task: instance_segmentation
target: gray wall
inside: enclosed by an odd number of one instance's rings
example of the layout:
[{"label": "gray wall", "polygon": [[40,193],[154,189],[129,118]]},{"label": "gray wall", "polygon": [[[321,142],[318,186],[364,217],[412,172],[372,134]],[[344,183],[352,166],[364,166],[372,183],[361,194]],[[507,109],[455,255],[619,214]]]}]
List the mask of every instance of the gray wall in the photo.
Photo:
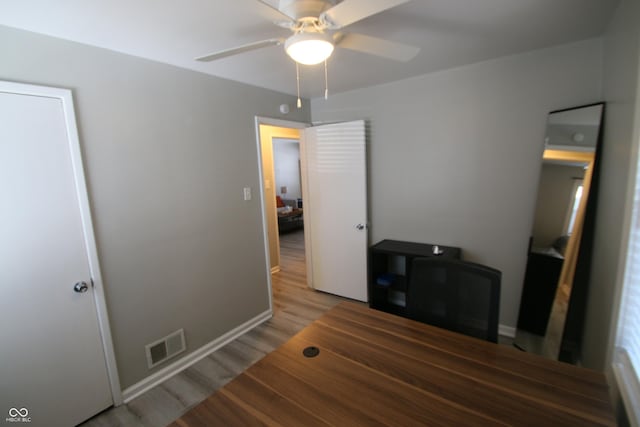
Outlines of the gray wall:
[{"label": "gray wall", "polygon": [[434,243],[463,247],[464,258],[492,266],[503,272],[500,323],[513,327],[516,323],[525,265],[527,245],[531,228],[539,174],[547,112],[601,100],[601,42],[597,39],[503,58],[422,76],[390,84],[330,96],[328,100],[312,99],[312,118],[314,122],[335,121],[364,118],[370,120],[369,170],[371,242],[386,238]]},{"label": "gray wall", "polygon": [[627,229],[632,198],[627,196],[627,192],[633,184],[637,158],[638,132],[640,128],[638,84],[640,65],[640,2],[633,0],[623,0],[609,26],[604,37],[604,98],[606,102],[605,128],[599,196],[597,212],[593,259],[582,352],[584,366],[600,370],[605,370],[609,342],[614,338],[615,323],[626,254]]},{"label": "gray wall", "polygon": [[[301,188],[300,161],[300,146],[299,141],[295,140],[281,139],[274,138],[273,143],[273,149],[275,177],[276,193],[284,199],[290,199],[295,200],[302,197]],[[287,186],[287,194],[281,194],[280,190],[282,186]]]},{"label": "gray wall", "polygon": [[[179,328],[185,329],[189,352],[269,309],[260,204],[254,115],[280,117],[278,106],[283,103],[295,104],[294,97],[112,52],[0,26],[0,79],[73,89],[110,319],[122,387],[126,388],[148,375],[144,350],[145,345]],[[308,121],[309,105],[301,111],[295,109],[286,119]],[[243,186],[252,186],[254,198],[248,202],[243,201]]]}]

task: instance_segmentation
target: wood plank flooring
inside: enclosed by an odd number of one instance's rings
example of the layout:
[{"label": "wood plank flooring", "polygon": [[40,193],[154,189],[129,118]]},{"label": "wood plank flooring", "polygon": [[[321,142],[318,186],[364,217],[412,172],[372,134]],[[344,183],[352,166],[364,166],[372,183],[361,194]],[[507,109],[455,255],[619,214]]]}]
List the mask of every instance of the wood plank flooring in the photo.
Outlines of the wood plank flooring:
[{"label": "wood plank flooring", "polygon": [[88,427],[164,427],[177,419],[208,396],[223,386],[265,355],[278,347],[329,309],[345,299],[335,296],[313,291],[306,286],[306,278],[303,230],[280,235],[281,255],[281,271],[272,275],[272,279],[274,314],[273,318],[228,344],[197,363],[128,403],[119,407],[109,409],[81,425]]}]

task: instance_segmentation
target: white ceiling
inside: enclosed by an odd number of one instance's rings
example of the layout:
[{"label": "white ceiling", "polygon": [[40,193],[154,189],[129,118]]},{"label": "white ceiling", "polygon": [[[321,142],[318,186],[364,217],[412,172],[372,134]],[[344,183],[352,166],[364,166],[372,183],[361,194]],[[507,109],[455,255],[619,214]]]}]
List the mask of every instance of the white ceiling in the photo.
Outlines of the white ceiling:
[{"label": "white ceiling", "polygon": [[[0,2],[0,24],[101,47],[295,95],[295,65],[279,45],[208,63],[195,62],[194,58],[213,52],[268,38],[289,36],[291,31],[275,26],[272,21],[283,19],[280,14],[255,0],[113,0],[103,1],[81,0],[5,0]],[[398,80],[431,72],[507,55],[590,38],[601,35],[619,0],[415,0],[350,25],[345,30],[421,47],[419,55],[408,63],[400,63],[338,48],[329,61],[329,92],[335,93]],[[323,65],[301,67],[301,89],[303,96],[310,98],[322,96],[324,92]]]}]

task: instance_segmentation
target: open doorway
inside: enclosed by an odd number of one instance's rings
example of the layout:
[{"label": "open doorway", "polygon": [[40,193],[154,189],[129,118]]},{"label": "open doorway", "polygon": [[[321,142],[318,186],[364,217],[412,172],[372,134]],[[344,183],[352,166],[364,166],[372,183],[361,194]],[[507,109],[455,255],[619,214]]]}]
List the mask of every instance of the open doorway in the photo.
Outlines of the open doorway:
[{"label": "open doorway", "polygon": [[305,258],[304,215],[300,154],[300,139],[274,138],[272,140],[274,176],[276,198],[277,230],[279,246],[279,271],[272,275],[273,292],[289,296],[299,288],[307,290]]},{"label": "open doorway", "polygon": [[277,232],[278,213],[276,209],[278,190],[282,196],[283,188],[276,188],[273,160],[273,138],[291,139],[300,136],[300,167],[302,186],[302,201],[304,212],[304,269],[307,277],[300,278],[304,286],[318,291],[366,302],[367,298],[367,251],[368,243],[366,197],[366,128],[364,120],[307,127],[301,123],[259,118],[256,120],[263,215],[263,225],[267,258],[268,277],[272,307],[274,292],[272,276],[282,269],[280,245],[281,236]]},{"label": "open doorway", "polygon": [[[264,248],[266,256],[266,269],[271,309],[275,320],[284,328],[298,330],[344,299],[339,296],[317,291],[311,284],[312,254],[308,207],[312,200],[309,195],[307,174],[309,169],[305,160],[306,140],[301,136],[308,124],[267,118],[257,117],[256,122],[257,145],[261,203],[263,215]],[[287,209],[282,209],[285,215],[297,209],[304,213],[301,224],[287,224],[283,232],[279,233],[278,221],[277,198],[278,195]],[[282,156],[287,164],[279,164]],[[295,157],[295,164],[286,158]],[[298,144],[295,150],[291,144]],[[299,181],[300,189],[296,188]],[[298,180],[293,179],[298,175]]]},{"label": "open doorway", "polygon": [[285,234],[303,229],[304,225],[302,194],[301,164],[300,159],[300,139],[274,138],[272,140],[273,155],[274,175],[276,198],[277,222],[279,235]]},{"label": "open doorway", "polygon": [[[259,139],[261,158],[263,204],[266,222],[270,273],[274,274],[281,270],[280,237],[280,231],[292,231],[299,221],[303,221],[302,212],[302,193],[300,181],[295,179],[300,176],[299,148],[300,130],[295,128],[265,124],[259,124]],[[288,193],[293,198],[286,198]],[[298,173],[292,172],[297,168]]]},{"label": "open doorway", "polygon": [[[258,146],[263,214],[265,243],[265,251],[267,255],[267,269],[270,273],[268,277],[271,304],[274,314],[285,305],[294,304],[303,305],[313,291],[309,287],[307,258],[310,254],[306,249],[304,225],[304,162],[300,162],[301,142],[301,133],[307,124],[259,117],[255,119]],[[278,208],[279,200],[283,203]]]}]

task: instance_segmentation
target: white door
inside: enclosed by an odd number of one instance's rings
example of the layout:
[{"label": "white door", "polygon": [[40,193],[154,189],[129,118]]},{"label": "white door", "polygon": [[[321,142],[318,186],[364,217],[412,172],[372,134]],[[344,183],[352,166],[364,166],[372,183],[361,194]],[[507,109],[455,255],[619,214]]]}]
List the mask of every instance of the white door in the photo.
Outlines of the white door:
[{"label": "white door", "polygon": [[0,419],[11,418],[14,425],[22,425],[23,419],[30,420],[30,426],[72,426],[84,420],[113,404],[93,293],[86,237],[81,214],[81,190],[86,191],[84,181],[76,182],[79,155],[76,130],[69,127],[69,107],[58,97],[28,95],[5,89],[13,84],[4,83],[0,88],[0,403]]},{"label": "white door", "polygon": [[308,279],[312,287],[318,290],[362,301],[367,301],[367,257],[368,237],[367,228],[365,122],[361,121],[311,127],[304,130],[301,147],[302,155],[306,162],[306,182],[305,187],[307,191],[304,202],[305,220],[305,243],[311,256],[307,257]]}]

